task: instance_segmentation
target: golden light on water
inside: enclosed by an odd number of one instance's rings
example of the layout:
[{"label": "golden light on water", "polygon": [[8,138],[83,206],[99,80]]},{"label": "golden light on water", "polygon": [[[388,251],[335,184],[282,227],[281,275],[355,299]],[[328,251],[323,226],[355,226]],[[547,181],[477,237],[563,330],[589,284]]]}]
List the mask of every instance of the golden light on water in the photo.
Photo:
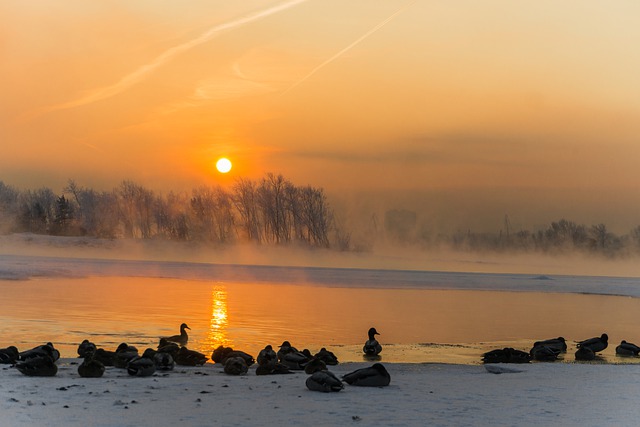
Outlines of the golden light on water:
[{"label": "golden light on water", "polygon": [[211,314],[208,333],[207,336],[206,341],[203,346],[206,353],[209,353],[220,345],[228,346],[229,342],[227,334],[228,323],[227,293],[224,289],[218,288],[214,288],[211,292]]}]

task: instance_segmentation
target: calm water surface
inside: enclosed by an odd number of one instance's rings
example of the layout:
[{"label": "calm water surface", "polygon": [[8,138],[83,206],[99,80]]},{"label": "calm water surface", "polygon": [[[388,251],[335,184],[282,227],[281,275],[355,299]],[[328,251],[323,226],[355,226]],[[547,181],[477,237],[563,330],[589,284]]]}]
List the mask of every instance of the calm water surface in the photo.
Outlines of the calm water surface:
[{"label": "calm water surface", "polygon": [[[285,339],[300,348],[308,348],[313,352],[324,346],[335,352],[342,361],[362,361],[361,349],[369,327],[375,326],[381,334],[379,338],[384,347],[381,360],[391,362],[418,362],[479,363],[481,354],[490,349],[508,346],[528,350],[534,340],[563,336],[571,342],[609,333],[610,345],[603,353],[603,360],[610,363],[635,362],[640,359],[616,358],[614,348],[622,340],[640,343],[637,314],[640,310],[640,299],[631,297],[523,292],[342,288],[318,286],[211,282],[150,278],[95,277],[68,279],[40,279],[25,281],[0,281],[0,294],[2,298],[0,347],[14,344],[23,350],[50,340],[67,357],[76,357],[77,344],[86,338],[105,348],[112,349],[123,341],[144,348],[157,346],[158,337],[176,334],[180,323],[185,322],[191,327],[189,347],[208,354],[220,344],[256,353],[267,344],[278,345]],[[573,360],[574,345],[570,345],[566,360]]]}]

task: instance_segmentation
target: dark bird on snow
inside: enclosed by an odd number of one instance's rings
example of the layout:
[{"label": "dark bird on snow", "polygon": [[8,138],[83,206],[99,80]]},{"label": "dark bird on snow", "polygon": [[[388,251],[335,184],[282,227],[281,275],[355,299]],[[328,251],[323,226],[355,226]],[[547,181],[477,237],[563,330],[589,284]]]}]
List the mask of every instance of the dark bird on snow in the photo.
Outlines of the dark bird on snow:
[{"label": "dark bird on snow", "polygon": [[129,361],[126,368],[129,375],[134,376],[138,376],[145,377],[153,375],[156,371],[156,367],[154,362],[150,357],[138,356],[140,357],[135,357]]},{"label": "dark bird on snow", "polygon": [[307,377],[305,384],[307,388],[312,391],[329,392],[338,392],[344,388],[342,381],[335,376],[332,372],[328,371],[318,371]]},{"label": "dark bird on snow", "polygon": [[204,365],[208,359],[205,355],[201,353],[194,350],[190,350],[186,347],[181,347],[174,360],[175,360],[176,365],[185,366],[195,366]]},{"label": "dark bird on snow", "polygon": [[224,366],[224,373],[231,375],[242,375],[248,373],[248,367],[246,363],[244,358],[239,356],[234,357],[230,357],[225,359]]},{"label": "dark bird on snow", "polygon": [[160,338],[163,340],[170,342],[174,342],[182,346],[185,346],[188,342],[188,335],[186,331],[186,329],[190,329],[185,322],[180,325],[180,333],[181,334],[167,337]]},{"label": "dark bird on snow", "polygon": [[108,366],[114,366],[115,364],[116,352],[103,349],[104,348],[97,348],[94,355],[94,359],[100,361],[103,365]]},{"label": "dark bird on snow", "polygon": [[58,370],[58,368],[53,359],[47,355],[28,357],[26,360],[17,362],[15,366],[21,373],[27,376],[55,376]]},{"label": "dark bird on snow", "polygon": [[625,356],[638,356],[640,352],[640,347],[632,343],[622,340],[620,344],[616,348],[616,355]]},{"label": "dark bird on snow", "polygon": [[280,363],[284,365],[288,368],[294,370],[303,370],[305,366],[309,359],[306,355],[299,351],[288,342],[289,341],[284,341],[277,353],[278,358]]},{"label": "dark bird on snow", "polygon": [[595,353],[590,347],[586,346],[581,346],[583,347],[579,347],[575,353],[575,360],[586,361],[590,361],[595,359],[596,358],[596,354]]},{"label": "dark bird on snow", "polygon": [[545,361],[549,362],[557,360],[557,359],[561,352],[558,348],[550,346],[544,345],[537,345],[532,348],[529,353],[533,360],[540,361]]},{"label": "dark bird on snow", "polygon": [[9,346],[0,350],[0,364],[15,364],[19,359],[19,352],[16,346]]},{"label": "dark bird on snow", "polygon": [[105,365],[94,357],[95,355],[95,350],[88,349],[90,350],[83,351],[84,357],[83,355],[84,360],[78,367],[78,373],[81,377],[86,378],[97,378],[102,377],[105,371]]},{"label": "dark bird on snow", "polygon": [[334,353],[330,351],[323,347],[320,351],[315,354],[314,357],[315,358],[319,359],[325,362],[326,365],[335,365],[339,364],[338,359]]},{"label": "dark bird on snow", "polygon": [[373,327],[368,330],[368,339],[365,343],[363,347],[363,351],[366,356],[376,356],[382,351],[382,347],[379,342],[375,339],[375,335],[381,335]]},{"label": "dark bird on snow", "polygon": [[304,368],[305,373],[309,374],[313,374],[313,373],[318,371],[327,370],[327,366],[325,362],[323,360],[316,358],[314,358],[307,362]]},{"label": "dark bird on snow", "polygon": [[554,338],[535,342],[532,347],[545,346],[555,349],[559,350],[561,352],[567,352],[567,346],[566,341],[564,337],[557,337],[559,338]]},{"label": "dark bird on snow", "polygon": [[482,361],[484,363],[529,363],[531,359],[531,355],[529,353],[511,348],[504,348],[490,351],[483,354]]},{"label": "dark bird on snow", "polygon": [[156,370],[160,370],[164,371],[173,370],[175,366],[175,362],[173,357],[170,353],[166,352],[162,352],[158,350],[154,350],[150,348],[148,348],[144,351],[142,356],[151,359],[155,363]]},{"label": "dark bird on snow", "polygon": [[595,353],[600,352],[607,348],[608,344],[608,335],[604,332],[600,337],[596,337],[581,341],[576,344],[578,348],[588,347]]},{"label": "dark bird on snow", "polygon": [[272,345],[268,345],[260,351],[257,357],[257,361],[259,366],[274,366],[278,361],[277,353],[273,349]]},{"label": "dark bird on snow", "polygon": [[91,342],[87,339],[84,339],[78,346],[77,352],[79,357],[84,359],[89,352],[94,353],[96,353],[95,352],[97,348],[95,344]]},{"label": "dark bird on snow", "polygon": [[214,349],[211,356],[211,360],[215,363],[222,363],[224,359],[226,359],[231,352],[233,352],[233,348],[229,347],[226,347],[222,345],[220,345],[215,349]]},{"label": "dark bird on snow", "polygon": [[343,376],[342,379],[350,385],[358,386],[381,387],[390,385],[390,375],[384,366],[380,363],[375,363],[370,367],[359,369]]},{"label": "dark bird on snow", "polygon": [[272,375],[291,374],[295,373],[288,369],[285,365],[279,363],[273,364],[258,365],[256,369],[256,375]]},{"label": "dark bird on snow", "polygon": [[50,357],[55,363],[60,357],[60,352],[55,348],[51,342],[47,343],[19,353],[19,360],[26,360],[30,358],[45,356]]},{"label": "dark bird on snow", "polygon": [[131,346],[126,343],[121,343],[117,348],[115,352],[114,361],[114,367],[121,369],[126,369],[129,362],[132,359],[139,356],[138,350],[135,346]]}]

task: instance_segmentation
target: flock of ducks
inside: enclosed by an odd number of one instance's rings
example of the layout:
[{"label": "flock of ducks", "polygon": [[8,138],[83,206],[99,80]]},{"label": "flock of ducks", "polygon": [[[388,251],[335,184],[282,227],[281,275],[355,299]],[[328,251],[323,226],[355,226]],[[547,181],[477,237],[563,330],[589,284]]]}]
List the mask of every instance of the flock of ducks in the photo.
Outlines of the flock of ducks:
[{"label": "flock of ducks", "polygon": [[[535,342],[528,352],[511,348],[496,349],[483,354],[482,359],[483,363],[527,363],[533,360],[549,362],[557,360],[561,354],[566,353],[568,347],[565,338],[559,337]],[[574,356],[576,361],[592,361],[598,359],[598,354],[608,347],[608,335],[604,333],[600,336],[576,342],[576,350]],[[622,340],[615,350],[616,355],[625,357],[630,356],[638,356],[640,353],[640,347],[632,343]]]},{"label": "flock of ducks", "polygon": [[[221,345],[211,353],[211,361],[222,365],[225,373],[231,375],[242,375],[247,373],[249,367],[257,362],[256,375],[267,375],[290,374],[294,371],[303,371],[309,375],[305,382],[307,388],[312,391],[333,392],[342,390],[345,383],[356,386],[383,387],[390,384],[390,375],[382,363],[375,363],[371,366],[353,371],[339,378],[327,368],[339,363],[336,355],[324,347],[314,355],[307,349],[300,351],[291,345],[290,341],[284,341],[276,352],[270,344],[259,352],[257,359],[245,352]],[[180,327],[180,334],[172,336],[160,338],[157,349],[147,348],[141,355],[137,348],[126,343],[122,343],[113,351],[106,350],[85,339],[78,345],[77,352],[82,361],[78,367],[78,373],[81,377],[90,378],[103,377],[107,366],[126,370],[130,376],[150,376],[159,371],[171,371],[176,365],[185,366],[202,366],[210,359],[205,354],[187,348],[189,327],[184,322]],[[23,374],[29,376],[55,376],[58,370],[56,362],[60,357],[60,353],[50,342],[19,353],[15,345],[0,349],[0,364],[10,364]],[[368,330],[368,338],[363,347],[364,357],[369,360],[379,360],[382,347],[374,337],[379,334],[374,327]]]}]

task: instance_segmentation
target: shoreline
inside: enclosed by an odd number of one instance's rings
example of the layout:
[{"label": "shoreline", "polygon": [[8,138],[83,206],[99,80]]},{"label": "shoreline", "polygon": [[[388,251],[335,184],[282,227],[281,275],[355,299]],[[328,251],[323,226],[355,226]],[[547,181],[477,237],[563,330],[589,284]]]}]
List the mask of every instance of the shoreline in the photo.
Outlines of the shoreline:
[{"label": "shoreline", "polygon": [[[210,363],[200,367],[178,367],[173,371],[148,377],[131,377],[123,370],[109,367],[102,378],[90,379],[78,377],[77,370],[78,359],[60,359],[58,376],[46,378],[26,377],[10,366],[0,368],[0,409],[3,415],[2,426],[133,426],[182,424],[193,426],[221,425],[230,426],[252,426],[294,422],[316,425],[432,425],[452,426],[475,425],[530,425],[534,423],[554,422],[564,426],[632,425],[640,412],[634,398],[640,391],[640,382],[628,379],[640,376],[640,365],[621,365],[578,363],[536,363],[521,365],[491,365],[516,371],[497,375],[488,371],[485,366],[459,365],[436,363],[383,363],[391,375],[391,384],[387,387],[356,387],[348,385],[339,393],[322,393],[310,391],[305,387],[306,374],[301,371],[288,375],[255,376],[255,364],[245,376],[230,376],[223,373],[221,366]],[[340,363],[329,370],[341,376],[371,363]]]}]

